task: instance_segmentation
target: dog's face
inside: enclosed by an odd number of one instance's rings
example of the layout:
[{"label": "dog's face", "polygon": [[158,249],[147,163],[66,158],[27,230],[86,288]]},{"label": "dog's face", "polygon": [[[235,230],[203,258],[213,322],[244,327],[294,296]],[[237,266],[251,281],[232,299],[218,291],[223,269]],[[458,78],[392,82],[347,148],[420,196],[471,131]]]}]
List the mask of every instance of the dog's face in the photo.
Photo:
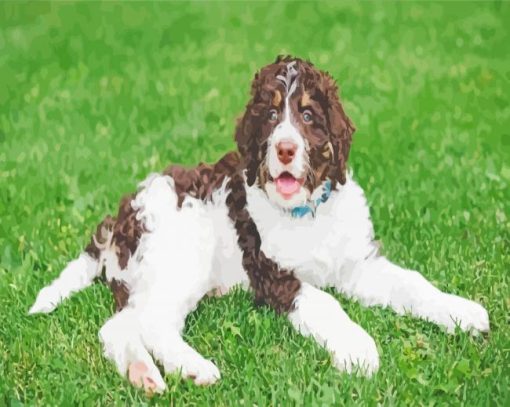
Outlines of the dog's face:
[{"label": "dog's face", "polygon": [[346,163],[354,130],[353,125],[345,114],[338,98],[336,82],[326,73],[318,70],[311,63],[290,57],[278,57],[276,62],[263,68],[254,78],[251,91],[252,98],[246,107],[246,111],[239,121],[236,132],[236,141],[247,166],[247,181],[250,186],[255,184],[266,192],[270,200],[287,209],[301,205],[322,192],[321,184],[327,179],[331,179],[333,190],[337,182],[344,184],[346,179]]}]

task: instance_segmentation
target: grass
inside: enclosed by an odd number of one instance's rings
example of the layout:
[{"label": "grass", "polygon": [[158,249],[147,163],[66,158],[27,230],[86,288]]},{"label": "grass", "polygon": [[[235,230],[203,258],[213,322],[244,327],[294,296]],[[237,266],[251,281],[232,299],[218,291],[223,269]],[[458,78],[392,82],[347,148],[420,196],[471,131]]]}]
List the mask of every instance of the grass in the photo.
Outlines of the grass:
[{"label": "grass", "polygon": [[[269,3],[128,3],[0,3],[0,405],[148,404],[175,405],[334,405],[355,403],[365,405],[510,405],[509,267],[510,259],[510,81],[508,52],[510,5],[504,2],[466,3]],[[118,199],[152,171],[162,170],[170,162],[190,164],[217,159],[233,146],[234,119],[243,111],[253,73],[280,53],[290,53],[310,59],[339,79],[346,110],[358,127],[349,164],[369,197],[377,235],[384,243],[384,252],[397,263],[419,270],[440,288],[481,302],[489,309],[492,330],[489,336],[449,335],[434,325],[377,308],[366,309],[337,295],[348,314],[374,337],[381,354],[381,371],[371,380],[340,374],[333,368],[326,352],[294,332],[287,321],[265,308],[255,309],[248,293],[238,292],[220,299],[206,299],[187,320],[186,339],[219,366],[223,378],[215,387],[199,388],[174,376],[167,376],[168,393],[150,398],[128,385],[102,355],[96,332],[112,312],[112,297],[106,288],[98,284],[70,299],[50,316],[27,317],[26,313],[38,290],[56,276],[68,260],[79,253],[100,218],[116,209]]]}]

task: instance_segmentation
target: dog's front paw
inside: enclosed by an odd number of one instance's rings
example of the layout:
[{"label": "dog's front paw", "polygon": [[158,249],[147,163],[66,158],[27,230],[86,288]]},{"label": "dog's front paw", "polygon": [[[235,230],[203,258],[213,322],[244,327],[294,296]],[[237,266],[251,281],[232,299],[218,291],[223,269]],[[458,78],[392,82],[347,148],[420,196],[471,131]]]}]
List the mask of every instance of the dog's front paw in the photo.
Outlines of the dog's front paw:
[{"label": "dog's front paw", "polygon": [[135,387],[142,388],[149,394],[154,393],[163,393],[167,389],[164,381],[155,365],[151,363],[149,366],[144,361],[138,361],[130,364],[128,368],[128,376],[129,380]]},{"label": "dog's front paw", "polygon": [[340,370],[350,373],[354,371],[366,376],[370,376],[379,369],[379,357],[376,345],[372,337],[358,325],[351,323],[348,329],[344,329],[338,337],[334,341],[327,342],[326,347],[332,352],[334,365]]},{"label": "dog's front paw", "polygon": [[196,385],[209,385],[214,383],[220,379],[221,375],[219,370],[214,363],[200,356],[193,356],[186,358],[185,362],[181,368],[181,373],[183,377],[192,379]]},{"label": "dog's front paw", "polygon": [[472,332],[470,333],[483,332],[488,332],[490,329],[489,318],[487,310],[479,304],[473,301],[450,294],[444,294],[444,303],[442,305],[444,311],[440,322],[447,328],[448,332],[453,333],[458,325],[462,330]]}]

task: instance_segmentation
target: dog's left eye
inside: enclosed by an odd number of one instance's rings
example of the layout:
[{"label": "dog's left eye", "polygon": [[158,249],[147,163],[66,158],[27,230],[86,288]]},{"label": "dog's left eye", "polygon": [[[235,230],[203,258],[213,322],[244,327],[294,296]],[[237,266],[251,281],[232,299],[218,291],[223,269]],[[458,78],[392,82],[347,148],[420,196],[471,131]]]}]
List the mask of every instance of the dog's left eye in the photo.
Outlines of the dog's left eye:
[{"label": "dog's left eye", "polygon": [[303,112],[302,116],[305,123],[311,123],[313,118],[312,113],[308,110],[307,110]]}]

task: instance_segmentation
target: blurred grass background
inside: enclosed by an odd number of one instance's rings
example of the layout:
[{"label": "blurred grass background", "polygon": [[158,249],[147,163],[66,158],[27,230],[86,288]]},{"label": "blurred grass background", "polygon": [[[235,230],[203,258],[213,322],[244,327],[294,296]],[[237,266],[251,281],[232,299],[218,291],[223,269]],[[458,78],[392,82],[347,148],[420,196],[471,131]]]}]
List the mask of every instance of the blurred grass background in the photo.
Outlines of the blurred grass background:
[{"label": "blurred grass background", "polygon": [[[509,36],[510,4],[503,2],[394,3],[390,2],[324,3],[301,2],[155,3],[27,3],[3,1],[0,12],[0,404],[60,405],[83,404],[267,405],[410,404],[509,405],[509,287],[510,79]],[[79,253],[101,216],[116,210],[118,200],[150,172],[160,170],[170,163],[194,164],[201,160],[214,161],[232,147],[235,118],[244,110],[254,72],[283,52],[306,58],[338,79],[345,108],[357,127],[350,164],[369,199],[377,233],[389,258],[420,271],[442,289],[480,301],[489,309],[492,331],[488,337],[448,336],[438,327],[377,308],[366,309],[337,295],[351,317],[373,335],[381,353],[381,371],[371,380],[339,374],[332,368],[327,353],[293,332],[288,323],[267,310],[255,310],[247,293],[238,292],[221,299],[207,299],[188,319],[186,336],[193,346],[218,364],[223,379],[211,388],[202,388],[168,375],[169,392],[151,399],[128,385],[102,356],[96,332],[112,311],[112,300],[107,288],[97,285],[66,302],[51,316],[26,317],[26,312],[39,289],[57,275],[68,260]]]}]

